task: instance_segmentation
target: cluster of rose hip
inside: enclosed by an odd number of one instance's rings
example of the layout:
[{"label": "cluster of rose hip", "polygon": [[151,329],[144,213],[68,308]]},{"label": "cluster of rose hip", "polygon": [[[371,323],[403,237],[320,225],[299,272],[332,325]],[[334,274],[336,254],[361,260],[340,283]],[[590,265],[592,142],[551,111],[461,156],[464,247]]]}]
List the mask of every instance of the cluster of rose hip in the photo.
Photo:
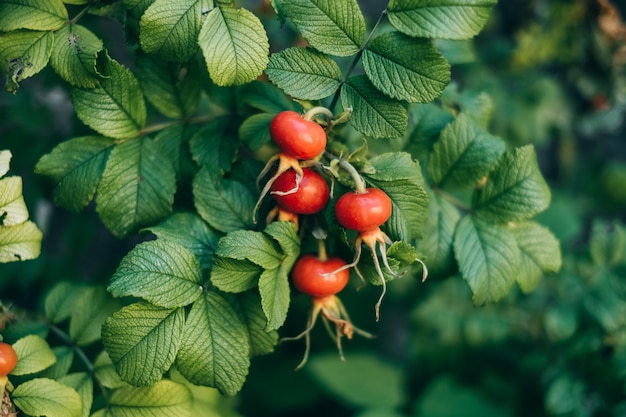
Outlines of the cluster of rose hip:
[{"label": "cluster of rose hip", "polygon": [[[360,257],[362,244],[369,247],[383,289],[375,308],[376,320],[378,320],[380,307],[386,288],[385,280],[376,251],[377,247],[388,272],[395,276],[387,261],[386,245],[393,243],[380,228],[391,216],[392,204],[386,193],[379,189],[367,187],[362,177],[346,160],[332,159],[351,175],[355,184],[354,190],[343,194],[334,205],[337,222],[343,227],[357,232],[354,260],[349,264],[337,256],[328,256],[322,239],[318,238],[319,249],[317,254],[305,254],[298,259],[291,272],[291,279],[296,289],[312,297],[313,305],[308,325],[304,332],[290,340],[306,337],[306,352],[300,368],[306,362],[310,344],[310,332],[321,312],[324,323],[334,336],[342,358],[341,337],[346,336],[349,340],[355,332],[367,338],[371,335],[353,326],[343,305],[336,295],[348,284],[350,267],[363,279],[357,267]],[[322,114],[332,120],[332,113],[326,108],[316,107],[302,115],[293,111],[284,111],[277,114],[270,124],[270,136],[280,150],[278,154],[272,157],[259,177],[263,178],[277,165],[276,171],[265,184],[255,210],[255,214],[265,195],[269,193],[276,202],[276,207],[271,210],[268,220],[291,221],[298,225],[298,216],[315,214],[324,209],[330,197],[329,187],[323,173],[333,171],[324,167],[321,161],[326,149],[327,135],[323,127],[314,120],[315,115]],[[334,330],[329,326],[329,322],[334,324]]]}]

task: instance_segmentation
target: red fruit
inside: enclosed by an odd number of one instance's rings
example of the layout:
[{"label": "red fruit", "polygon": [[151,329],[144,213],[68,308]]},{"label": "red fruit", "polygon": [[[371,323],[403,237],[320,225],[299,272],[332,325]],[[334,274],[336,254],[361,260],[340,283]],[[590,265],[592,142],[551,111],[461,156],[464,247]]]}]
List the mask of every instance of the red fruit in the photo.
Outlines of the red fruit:
[{"label": "red fruit", "polygon": [[18,359],[17,353],[15,351],[12,346],[4,342],[0,342],[0,377],[8,375],[15,367],[17,363]]},{"label": "red fruit", "polygon": [[284,111],[279,113],[274,117],[269,126],[270,136],[280,149],[282,153],[299,160],[305,160],[312,159],[320,155],[324,151],[327,142],[326,133],[320,125],[312,121],[304,119],[299,113],[292,111]]},{"label": "red fruit", "polygon": [[363,232],[367,232],[375,230],[389,219],[392,211],[392,204],[390,199],[385,192],[376,188],[367,188],[365,193],[348,192],[338,199],[335,209],[336,217],[339,224],[348,229]]},{"label": "red fruit", "polygon": [[348,268],[335,273],[333,272],[346,265],[344,261],[337,257],[332,257],[324,261],[311,254],[301,256],[294,266],[291,273],[294,285],[298,290],[315,298],[322,298],[337,294],[347,285],[350,274]]},{"label": "red fruit", "polygon": [[322,210],[325,206],[329,198],[329,189],[327,184],[323,177],[315,171],[308,168],[302,168],[303,174],[300,183],[296,184],[297,173],[291,169],[278,176],[271,186],[271,194],[278,204],[284,209],[290,212],[298,214],[313,214]]}]

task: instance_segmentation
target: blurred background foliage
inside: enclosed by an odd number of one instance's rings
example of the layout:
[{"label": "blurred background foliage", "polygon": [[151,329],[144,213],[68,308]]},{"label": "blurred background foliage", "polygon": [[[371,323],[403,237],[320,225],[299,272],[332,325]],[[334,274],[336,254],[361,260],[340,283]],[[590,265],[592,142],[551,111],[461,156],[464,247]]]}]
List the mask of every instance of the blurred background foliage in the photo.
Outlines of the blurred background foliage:
[{"label": "blurred background foliage", "polygon": [[[500,0],[486,29],[472,42],[441,42],[437,44],[453,65],[453,83],[441,101],[483,100],[490,115],[490,131],[516,146],[531,143],[537,147],[541,168],[553,191],[552,207],[537,219],[552,230],[561,242],[564,264],[561,273],[545,278],[530,295],[515,291],[498,304],[474,308],[467,284],[452,271],[435,271],[424,285],[410,277],[392,283],[381,322],[372,326],[370,303],[378,296],[375,288],[341,295],[356,325],[377,334],[375,341],[351,340],[345,346],[347,363],[340,363],[333,344],[321,328],[314,331],[311,361],[302,371],[294,372],[304,348],[299,342],[277,346],[276,353],[255,359],[242,393],[224,405],[223,415],[266,416],[312,415],[373,417],[564,416],[626,416],[626,123],[626,5],[610,0]],[[24,195],[32,217],[44,232],[42,256],[36,261],[0,265],[0,298],[26,309],[37,309],[42,296],[58,280],[105,284],[136,239],[117,240],[102,226],[92,208],[77,215],[51,205],[51,184],[32,173],[36,161],[61,141],[88,133],[73,112],[66,87],[50,69],[24,83],[17,95],[0,94],[0,148],[13,151],[12,173],[24,177]],[[289,26],[281,28],[265,4],[258,4],[271,40],[278,50],[296,39]],[[117,59],[124,61],[126,46],[106,20],[94,18],[89,22]],[[306,297],[295,295],[283,336],[298,334],[305,324],[308,308]],[[430,107],[412,108],[413,138],[425,136]],[[382,10],[385,2],[366,2],[372,20]]]}]

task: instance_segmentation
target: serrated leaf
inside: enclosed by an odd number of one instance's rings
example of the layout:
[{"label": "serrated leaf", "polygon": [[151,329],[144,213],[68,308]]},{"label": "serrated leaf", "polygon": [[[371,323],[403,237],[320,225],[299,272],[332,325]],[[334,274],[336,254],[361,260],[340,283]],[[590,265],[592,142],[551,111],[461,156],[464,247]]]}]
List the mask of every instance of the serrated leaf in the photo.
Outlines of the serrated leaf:
[{"label": "serrated leaf", "polygon": [[59,382],[45,378],[36,378],[20,384],[13,392],[12,397],[13,401],[18,408],[23,412],[31,416],[62,417],[80,417],[82,414],[82,408],[81,399],[78,393],[72,388]]},{"label": "serrated leaf", "polygon": [[423,255],[423,260],[426,264],[430,273],[436,275],[448,271],[454,267],[453,242],[455,229],[461,217],[459,210],[440,195],[436,193],[431,193],[429,197],[430,204],[429,217],[424,227],[424,238],[418,241],[416,248],[419,253]]},{"label": "serrated leaf", "polygon": [[248,229],[252,227],[252,213],[255,202],[252,195],[245,185],[239,182],[222,178],[213,174],[208,168],[204,167],[197,172],[193,182],[193,191],[195,207],[204,220],[215,229],[225,233],[241,229]]},{"label": "serrated leaf", "polygon": [[148,137],[141,137],[118,144],[111,152],[107,161],[102,178],[98,186],[96,199],[97,211],[103,222],[112,233],[119,236],[123,236],[143,225],[152,224],[171,213],[176,189],[176,174],[171,162],[154,141]]},{"label": "serrated leaf", "polygon": [[181,212],[173,214],[157,225],[146,229],[154,234],[160,239],[183,246],[192,253],[199,261],[202,269],[208,269],[211,265],[212,260],[216,249],[219,238],[218,234],[205,223],[197,214],[188,212]]},{"label": "serrated leaf", "polygon": [[376,171],[365,176],[366,182],[370,183],[383,190],[392,200],[392,214],[386,225],[389,234],[392,239],[408,241],[420,235],[423,226],[428,217],[428,196],[422,185],[423,181],[419,161],[413,161],[409,153],[386,153],[371,159],[371,163]]},{"label": "serrated leaf", "polygon": [[[2,73],[6,78],[6,90],[13,93],[19,88],[19,82],[36,74],[48,65],[49,58],[53,48],[54,36],[53,32],[44,32],[21,30],[4,33],[0,38],[0,69]],[[0,16],[5,17],[1,14],[3,5],[0,3]]]},{"label": "serrated leaf", "polygon": [[257,113],[247,118],[240,126],[238,135],[242,142],[252,151],[259,150],[264,145],[270,141],[269,126],[275,115],[274,113]]},{"label": "serrated leaf", "polygon": [[113,300],[106,292],[104,287],[100,286],[91,286],[80,293],[80,297],[74,300],[74,308],[71,315],[69,327],[69,334],[72,340],[79,346],[83,346],[88,345],[100,339],[100,332],[102,325],[107,317],[112,314],[120,308],[120,304],[117,300]]},{"label": "serrated leaf", "polygon": [[284,254],[288,256],[298,256],[300,252],[300,239],[298,235],[297,228],[292,222],[272,222],[266,226],[264,232],[276,240]]},{"label": "serrated leaf", "polygon": [[520,272],[517,276],[517,281],[519,285],[524,292],[529,292],[533,290],[539,282],[540,278],[546,273],[557,273],[561,267],[562,259],[559,241],[555,237],[548,229],[534,222],[525,222],[514,226],[511,231],[516,240],[521,252],[521,263]]},{"label": "serrated leaf", "polygon": [[408,119],[407,112],[400,102],[390,99],[374,87],[364,74],[350,78],[348,82],[341,87],[341,98],[343,109],[352,109],[352,114],[350,122],[355,129],[367,136],[378,138],[398,138],[404,135],[407,127]]},{"label": "serrated leaf", "polygon": [[496,4],[498,0],[431,0],[427,2],[418,2],[411,0],[391,0],[387,8],[390,23],[399,31],[414,37],[452,39],[468,39],[478,34],[488,20],[491,10]]},{"label": "serrated leaf", "polygon": [[155,0],[122,0],[123,4],[132,15],[138,18],[142,16],[148,8]]},{"label": "serrated leaf", "polygon": [[454,121],[446,126],[442,132],[439,140],[435,143],[428,161],[428,171],[430,178],[435,185],[444,188],[470,188],[475,187],[477,182],[491,171],[496,165],[505,148],[505,143],[500,139],[491,135],[469,116],[462,112]]},{"label": "serrated leaf", "polygon": [[145,386],[154,384],[162,378],[163,373],[169,369],[175,359],[180,343],[184,325],[185,313],[182,308],[174,309],[167,309],[155,306],[146,302],[140,302],[126,306],[107,319],[102,327],[102,337],[104,346],[116,368],[117,372],[124,381],[136,386]]},{"label": "serrated leaf", "polygon": [[217,7],[210,12],[199,34],[198,41],[203,53],[211,79],[217,86],[232,86],[245,84],[256,79],[266,67],[269,59],[269,44],[265,30],[259,19],[251,12],[242,8],[236,9],[229,7]]},{"label": "serrated leaf", "polygon": [[460,272],[472,290],[474,303],[478,305],[497,301],[506,295],[520,271],[521,257],[520,250],[514,237],[506,227],[488,223],[471,215],[467,215],[458,224],[454,239],[454,249]]},{"label": "serrated leaf", "polygon": [[342,78],[341,68],[328,56],[309,48],[293,47],[271,55],[266,71],[269,79],[287,94],[295,98],[305,100],[318,100],[332,95],[340,86]]},{"label": "serrated leaf", "polygon": [[239,293],[255,287],[262,272],[263,268],[254,263],[247,260],[234,259],[217,255],[215,258],[212,265],[210,277],[212,284],[224,292]]},{"label": "serrated leaf", "polygon": [[390,97],[399,100],[403,100],[413,103],[427,103],[440,96],[450,81],[450,65],[429,40],[411,38],[398,32],[388,32],[374,39],[363,52],[363,66],[368,77],[375,87]]},{"label": "serrated leaf", "polygon": [[273,269],[278,267],[282,260],[282,256],[272,239],[267,236],[263,233],[249,230],[238,230],[229,233],[220,239],[216,253],[221,256],[241,260],[248,260],[260,266],[265,269]]},{"label": "serrated leaf", "polygon": [[59,29],[67,22],[68,18],[67,10],[61,0],[3,0],[0,4],[0,31],[9,32],[18,29],[26,29],[46,31]]},{"label": "serrated leaf", "polygon": [[[405,401],[403,374],[401,369],[383,361],[372,355],[362,354],[347,355],[345,364],[340,363],[336,354],[327,354],[312,358],[307,369],[313,377],[317,381],[335,397],[342,402],[350,406],[359,407],[375,406],[384,407],[398,407]],[[379,381],[386,381],[381,385]]]},{"label": "serrated leaf", "polygon": [[192,397],[188,388],[183,385],[167,380],[162,380],[149,387],[139,387],[141,388],[127,386],[114,391],[110,396],[109,405],[111,416],[132,417],[191,417],[192,403]]},{"label": "serrated leaf", "polygon": [[223,116],[215,119],[207,123],[199,130],[194,134],[190,141],[190,148],[193,159],[200,165],[213,171],[216,177],[222,176],[224,172],[230,171],[233,162],[237,153],[239,144],[235,127],[231,116]]},{"label": "serrated leaf", "polygon": [[56,284],[47,294],[44,301],[44,307],[45,315],[51,323],[59,323],[71,316],[76,301],[85,290],[86,292],[86,287],[77,285],[70,282],[64,281]]},{"label": "serrated leaf", "polygon": [[250,364],[248,339],[245,327],[232,307],[219,295],[213,292],[207,292],[204,297],[195,302],[188,316],[181,344],[176,363],[181,374],[194,384],[215,387],[226,396],[234,396],[241,388],[247,375]]},{"label": "serrated leaf", "polygon": [[484,187],[476,191],[472,200],[472,204],[477,216],[484,216],[502,223],[525,220],[529,219],[546,209],[550,203],[551,193],[549,188],[539,169],[535,151],[531,144],[507,152],[503,155],[495,169],[489,174],[487,182]]},{"label": "serrated leaf", "polygon": [[0,150],[0,178],[1,178],[5,175],[6,175],[10,168],[10,162],[12,158],[12,154],[10,150]]},{"label": "serrated leaf", "polygon": [[127,383],[123,381],[115,369],[115,366],[108,355],[106,351],[102,351],[96,358],[94,362],[94,376],[102,386],[111,389],[121,388],[127,385]]},{"label": "serrated leaf", "polygon": [[12,345],[17,354],[18,358],[18,362],[10,375],[25,375],[35,373],[43,370],[53,365],[56,361],[56,356],[46,341],[42,337],[35,335],[29,335],[20,339]]},{"label": "serrated leaf", "polygon": [[161,58],[170,61],[185,62],[194,56],[197,50],[197,39],[206,16],[213,7],[213,0],[183,0],[173,2],[169,0],[155,0],[144,12],[140,21],[140,42],[143,50],[147,53],[155,54]]},{"label": "serrated leaf", "polygon": [[103,41],[83,26],[75,24],[71,24],[64,27],[55,33],[54,45],[50,58],[50,62],[56,73],[64,80],[73,86],[84,88],[94,88],[98,87],[101,77],[96,68],[98,54],[103,48]]},{"label": "serrated leaf", "polygon": [[257,81],[253,81],[242,88],[242,95],[241,100],[248,105],[263,112],[274,114],[284,110],[302,111],[302,107],[296,102],[289,98],[275,86],[267,82]]},{"label": "serrated leaf", "polygon": [[136,61],[138,77],[147,99],[158,111],[170,118],[177,119],[193,114],[197,108],[200,100],[202,89],[198,87],[199,81],[197,75],[198,70],[194,60],[184,63],[164,61],[152,55],[139,54]]},{"label": "serrated leaf", "polygon": [[25,222],[28,218],[29,214],[22,193],[22,181],[21,177],[14,176],[16,177],[7,177],[0,180],[0,226],[13,226]]},{"label": "serrated leaf", "polygon": [[35,172],[49,177],[57,183],[53,193],[55,203],[76,212],[84,208],[93,198],[105,167],[110,152],[115,145],[115,140],[99,136],[87,136],[71,139],[63,142],[54,148],[51,153],[43,156],[37,163],[35,167]]},{"label": "serrated leaf", "polygon": [[7,262],[21,261],[34,259],[39,256],[41,249],[42,233],[33,222],[29,221],[13,226],[4,226],[0,227],[0,263]]},{"label": "serrated leaf", "polygon": [[274,269],[268,269],[263,272],[259,279],[259,289],[263,311],[267,319],[267,326],[266,330],[277,330],[282,326],[286,318],[290,302],[290,292],[288,275],[296,259],[295,257],[288,257],[283,264]]},{"label": "serrated leaf", "polygon": [[58,382],[75,389],[81,398],[82,410],[81,417],[89,417],[92,403],[93,403],[93,381],[89,374],[85,372],[81,372],[79,373],[72,373],[59,378]]},{"label": "serrated leaf", "polygon": [[72,365],[74,358],[74,353],[73,349],[67,346],[55,346],[52,350],[56,358],[56,362],[51,366],[47,368],[43,371],[38,373],[36,377],[48,378],[57,380],[68,373]]},{"label": "serrated leaf", "polygon": [[238,314],[240,319],[245,326],[248,336],[250,347],[250,356],[252,357],[269,353],[274,351],[274,348],[278,341],[278,333],[275,331],[267,331],[267,319],[262,309],[260,295],[255,291],[246,291],[236,295],[228,296],[226,299]]},{"label": "serrated leaf", "polygon": [[98,87],[92,89],[72,88],[71,93],[72,102],[78,118],[89,127],[102,135],[118,139],[127,139],[137,136],[146,123],[146,109],[142,91],[138,82],[132,72],[115,61],[107,58],[102,71],[103,77]]},{"label": "serrated leaf", "polygon": [[157,306],[167,308],[181,307],[190,304],[200,297],[202,292],[202,270],[198,261],[192,253],[184,247],[176,243],[166,240],[157,239],[139,244],[134,248],[123,258],[108,287],[109,291],[116,297],[132,296],[142,298]]},{"label": "serrated leaf", "polygon": [[356,0],[282,0],[280,4],[281,10],[313,48],[325,53],[337,56],[348,56],[356,54],[364,43],[366,30],[364,18]]}]

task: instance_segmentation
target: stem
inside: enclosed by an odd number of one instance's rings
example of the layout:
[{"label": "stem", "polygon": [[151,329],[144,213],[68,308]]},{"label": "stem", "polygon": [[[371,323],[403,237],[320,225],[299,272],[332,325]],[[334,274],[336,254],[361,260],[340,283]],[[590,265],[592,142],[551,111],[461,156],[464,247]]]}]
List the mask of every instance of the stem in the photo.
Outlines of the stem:
[{"label": "stem", "polygon": [[375,34],[378,30],[382,22],[387,15],[387,9],[384,9],[378,19],[375,25],[362,46],[357,53],[351,63],[333,98],[328,108],[332,110],[336,105],[340,96],[341,86],[345,84],[348,80],[352,72],[360,60],[362,55],[364,51]]},{"label": "stem", "polygon": [[440,195],[442,197],[449,202],[461,210],[465,212],[470,212],[471,210],[470,208],[466,206],[463,202],[454,196],[440,189],[433,189],[433,191]]},{"label": "stem", "polygon": [[367,186],[364,180],[360,175],[354,166],[351,165],[347,160],[338,158],[328,152],[324,152],[326,157],[332,160],[337,160],[341,168],[348,172],[354,181],[356,187],[355,192],[359,194],[365,194]]},{"label": "stem", "polygon": [[139,135],[141,136],[161,130],[180,123],[189,124],[196,124],[208,122],[216,118],[212,115],[210,116],[206,115],[193,118],[179,120],[166,122],[148,126],[141,130]]},{"label": "stem", "polygon": [[93,2],[90,2],[73,18],[69,21],[69,25],[74,24],[84,16],[84,14],[86,14],[90,8]]},{"label": "stem", "polygon": [[333,117],[333,113],[327,108],[322,106],[318,106],[312,108],[305,112],[306,113],[302,116],[304,120],[311,121],[316,114],[324,114],[329,120],[330,121]]},{"label": "stem", "polygon": [[325,243],[323,239],[318,239],[318,259],[323,262],[326,262],[328,259],[327,251],[326,248]]}]

